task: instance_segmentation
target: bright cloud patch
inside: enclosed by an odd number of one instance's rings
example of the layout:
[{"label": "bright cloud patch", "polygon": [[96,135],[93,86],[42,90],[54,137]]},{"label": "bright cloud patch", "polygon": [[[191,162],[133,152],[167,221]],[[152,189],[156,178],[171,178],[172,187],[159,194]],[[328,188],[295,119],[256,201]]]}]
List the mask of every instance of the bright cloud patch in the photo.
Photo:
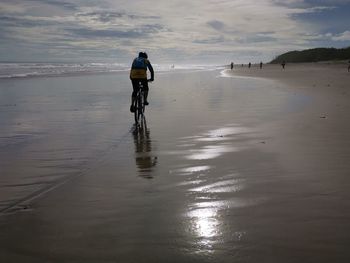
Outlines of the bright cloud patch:
[{"label": "bright cloud patch", "polygon": [[336,36],[334,36],[331,38],[335,41],[350,41],[350,31],[347,31],[343,32],[343,33]]}]

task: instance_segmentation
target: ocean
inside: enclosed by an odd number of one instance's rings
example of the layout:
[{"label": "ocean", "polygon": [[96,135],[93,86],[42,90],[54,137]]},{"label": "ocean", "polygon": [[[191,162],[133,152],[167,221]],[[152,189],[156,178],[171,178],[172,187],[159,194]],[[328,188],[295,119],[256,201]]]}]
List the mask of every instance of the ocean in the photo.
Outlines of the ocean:
[{"label": "ocean", "polygon": [[[13,78],[41,77],[83,74],[110,73],[129,71],[130,65],[119,63],[0,63],[0,79]],[[153,66],[155,71],[160,72],[191,70],[210,70],[223,68],[223,66],[211,65],[189,64],[180,65],[168,64],[154,64]]]}]

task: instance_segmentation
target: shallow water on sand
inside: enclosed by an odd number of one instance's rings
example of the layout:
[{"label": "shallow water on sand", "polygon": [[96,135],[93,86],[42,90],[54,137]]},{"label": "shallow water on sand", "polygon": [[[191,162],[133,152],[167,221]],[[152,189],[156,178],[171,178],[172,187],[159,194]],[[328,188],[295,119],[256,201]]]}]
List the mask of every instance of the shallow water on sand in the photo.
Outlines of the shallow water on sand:
[{"label": "shallow water on sand", "polygon": [[[335,181],[324,174],[301,165],[293,169],[283,163],[290,150],[267,147],[279,138],[277,134],[287,132],[278,124],[288,125],[284,118],[297,115],[308,108],[312,99],[306,95],[296,94],[274,82],[252,79],[219,78],[219,71],[205,72],[160,74],[151,86],[150,105],[146,110],[146,120],[139,129],[134,127],[132,115],[128,111],[131,86],[126,74],[82,76],[1,82],[1,123],[2,127],[0,144],[1,166],[0,192],[1,208],[7,210],[0,218],[0,254],[4,262],[16,261],[27,262],[299,262],[328,262],[332,257],[343,263],[349,255],[345,246],[349,236],[346,224],[348,213],[344,213],[347,206],[345,188],[336,185],[338,192],[332,193],[329,183]],[[344,178],[348,166],[344,165],[331,171],[334,178]],[[306,156],[312,164],[314,156]],[[324,186],[318,182],[319,177],[323,180]],[[302,146],[297,153],[304,153]]]},{"label": "shallow water on sand", "polygon": [[[58,78],[34,78],[22,80],[1,80],[0,85],[0,123],[2,128],[0,134],[0,161],[1,169],[0,188],[0,210],[9,208],[18,201],[29,198],[32,194],[36,195],[60,181],[83,172],[88,168],[87,164],[97,156],[105,154],[107,148],[118,143],[122,135],[128,132],[129,128],[128,114],[126,110],[128,102],[121,100],[128,96],[127,82],[120,77],[107,76],[93,76]],[[120,132],[121,136],[113,136]],[[114,82],[118,80],[119,86]],[[118,116],[114,113],[118,111]]]}]

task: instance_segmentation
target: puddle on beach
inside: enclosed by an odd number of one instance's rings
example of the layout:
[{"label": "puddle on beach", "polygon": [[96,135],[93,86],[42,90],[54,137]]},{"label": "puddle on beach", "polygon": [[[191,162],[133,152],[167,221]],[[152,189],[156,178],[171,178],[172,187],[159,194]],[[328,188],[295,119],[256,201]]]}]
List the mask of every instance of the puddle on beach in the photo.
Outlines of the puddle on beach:
[{"label": "puddle on beach", "polygon": [[[210,130],[197,135],[184,137],[180,138],[178,145],[179,150],[172,150],[165,153],[183,160],[184,166],[176,168],[170,171],[171,175],[175,176],[179,175],[183,176],[183,181],[176,186],[185,188],[188,196],[188,204],[184,213],[184,221],[186,225],[186,231],[191,241],[191,246],[195,248],[195,252],[201,254],[210,254],[216,251],[215,246],[225,241],[225,228],[227,223],[224,215],[228,209],[248,206],[253,203],[245,199],[235,198],[235,194],[239,193],[245,186],[245,180],[241,175],[236,172],[225,174],[220,174],[227,169],[234,169],[234,167],[228,166],[226,162],[222,163],[222,158],[230,158],[227,156],[238,152],[248,147],[241,141],[246,141],[251,131],[250,129],[236,125],[227,125],[227,126]],[[233,234],[239,239],[244,236],[244,232],[238,232]]]},{"label": "puddle on beach", "polygon": [[230,153],[237,152],[244,149],[243,145],[238,143],[233,142],[241,139],[243,135],[245,136],[251,131],[247,128],[236,126],[229,126],[225,127],[211,130],[200,135],[184,137],[180,138],[179,142],[177,147],[182,149],[177,150],[173,150],[164,152],[164,154],[171,155],[180,155],[189,160],[204,160],[215,159],[221,156],[226,153]]},{"label": "puddle on beach", "polygon": [[238,191],[242,189],[242,184],[243,180],[235,179],[231,179],[233,180],[225,180],[205,185],[190,189],[190,191],[194,192],[207,193],[225,193],[223,192],[233,193]]},{"label": "puddle on beach", "polygon": [[211,167],[207,165],[202,165],[204,166],[196,166],[184,168],[178,170],[177,172],[182,174],[189,175],[194,174],[192,173],[202,172],[210,170]]},{"label": "puddle on beach", "polygon": [[212,145],[206,146],[197,150],[189,151],[193,153],[185,156],[186,159],[193,160],[199,160],[214,159],[222,155],[222,154],[232,152],[239,151],[239,149],[235,147],[231,147],[231,146],[226,144],[223,144],[219,145]]},{"label": "puddle on beach", "polygon": [[[215,252],[216,250],[215,246],[224,243],[226,238],[227,233],[231,233],[230,239],[234,239],[236,241],[240,241],[246,233],[243,231],[234,231],[227,229],[227,219],[225,215],[229,209],[240,208],[250,206],[257,204],[257,201],[249,201],[239,198],[232,198],[224,200],[216,200],[215,197],[211,197],[207,196],[208,198],[199,199],[188,205],[187,210],[184,215],[185,221],[188,227],[188,233],[193,241],[192,247],[195,248],[196,253],[203,254],[210,254]],[[243,182],[237,182],[238,186]]]}]

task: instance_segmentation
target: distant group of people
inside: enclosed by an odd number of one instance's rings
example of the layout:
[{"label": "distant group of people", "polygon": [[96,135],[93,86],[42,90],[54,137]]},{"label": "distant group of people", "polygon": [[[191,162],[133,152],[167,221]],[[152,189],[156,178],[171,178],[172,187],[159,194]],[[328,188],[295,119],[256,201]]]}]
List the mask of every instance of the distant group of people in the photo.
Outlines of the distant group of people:
[{"label": "distant group of people", "polygon": [[[230,65],[231,70],[233,70],[234,64],[232,61]],[[261,70],[263,66],[263,62],[260,62],[259,65],[259,66]],[[251,64],[252,65],[250,61],[248,64],[248,68],[251,68]],[[244,65],[245,64],[242,64],[242,68]]]},{"label": "distant group of people", "polygon": [[[286,63],[285,61],[282,61],[281,65],[283,69],[285,69]],[[259,64],[259,68],[262,69],[263,67],[263,62],[260,62]],[[234,64],[232,61],[230,65],[231,70],[233,70]],[[248,64],[248,68],[251,68],[252,64],[250,61]],[[349,63],[348,71],[350,71],[350,60]],[[244,67],[244,64],[241,64],[242,67]]]}]

